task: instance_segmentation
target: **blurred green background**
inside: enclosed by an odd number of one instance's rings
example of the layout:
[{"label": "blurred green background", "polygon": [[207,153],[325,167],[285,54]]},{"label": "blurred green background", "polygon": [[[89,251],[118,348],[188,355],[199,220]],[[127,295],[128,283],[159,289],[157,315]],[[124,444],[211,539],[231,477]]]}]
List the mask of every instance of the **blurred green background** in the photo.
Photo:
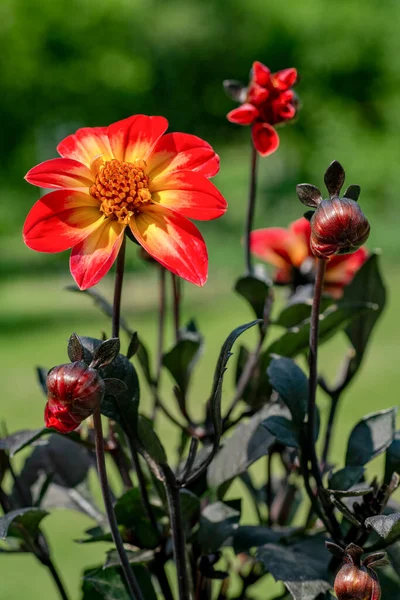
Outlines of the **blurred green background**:
[{"label": "blurred green background", "polygon": [[[67,253],[56,255],[36,254],[25,247],[21,239],[22,222],[39,193],[22,179],[27,170],[39,162],[56,156],[56,143],[79,127],[105,125],[138,112],[166,115],[172,130],[194,133],[210,141],[221,157],[221,172],[214,180],[229,202],[228,215],[216,222],[199,224],[210,249],[210,279],[205,289],[185,288],[184,317],[196,316],[208,346],[193,384],[191,404],[199,409],[211,387],[211,372],[221,344],[232,328],[252,318],[242,300],[229,293],[234,279],[244,268],[240,242],[246,205],[249,162],[249,129],[229,124],[224,115],[235,106],[223,93],[221,80],[231,78],[246,81],[253,60],[261,60],[273,70],[295,66],[302,77],[297,89],[302,106],[297,122],[280,129],[281,146],[276,154],[260,161],[256,227],[286,224],[304,212],[294,193],[295,184],[305,180],[321,186],[325,169],[334,158],[341,161],[348,173],[348,183],[359,183],[362,188],[361,203],[373,227],[368,245],[383,249],[383,263],[390,290],[390,305],[379,325],[362,373],[343,404],[334,450],[335,460],[342,460],[348,432],[364,413],[396,404],[399,375],[396,360],[400,327],[396,313],[400,298],[400,274],[397,263],[400,245],[397,191],[400,183],[400,38],[398,31],[400,4],[395,0],[363,2],[356,0],[287,0],[283,3],[261,0],[61,0],[0,0],[0,99],[1,139],[0,266],[2,398],[2,415],[9,430],[41,426],[44,400],[35,381],[33,365],[51,366],[66,360],[66,343],[71,332],[96,336],[110,327],[106,319],[97,313],[86,298],[62,290],[70,282]],[[91,523],[84,516],[57,510],[44,523],[72,599],[79,598],[80,575],[83,568],[101,562],[108,545],[78,546],[74,542]],[[126,316],[153,348],[155,343],[154,312],[156,305],[155,273],[137,259],[137,248],[130,244],[124,304]],[[47,573],[30,557],[1,556],[0,599],[17,600],[24,598],[51,600],[57,596]],[[344,346],[342,339],[329,344],[322,352],[322,370],[333,374]],[[161,420],[161,433],[168,448],[174,448],[174,430]],[[98,288],[111,298],[111,275]],[[231,375],[228,371],[223,399],[230,400]],[[165,392],[170,394],[171,381],[164,381]],[[323,412],[328,407],[324,398],[320,397]],[[262,587],[254,598],[265,598]],[[147,402],[147,389],[143,389],[143,404]]]}]

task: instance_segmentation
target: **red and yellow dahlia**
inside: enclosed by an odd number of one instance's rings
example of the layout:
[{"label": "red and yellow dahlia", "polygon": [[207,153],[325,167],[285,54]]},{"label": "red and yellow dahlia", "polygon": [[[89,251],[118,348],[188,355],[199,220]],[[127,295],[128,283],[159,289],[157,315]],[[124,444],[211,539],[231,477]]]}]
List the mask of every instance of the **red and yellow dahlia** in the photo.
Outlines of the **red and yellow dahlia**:
[{"label": "red and yellow dahlia", "polygon": [[[293,119],[297,111],[297,99],[291,87],[297,82],[297,70],[293,68],[285,69],[272,74],[268,68],[260,62],[255,61],[252,68],[249,86],[235,95],[243,101],[241,106],[229,112],[227,116],[228,120],[239,125],[252,125],[252,136],[254,146],[261,156],[266,156],[274,152],[279,147],[279,137],[274,127],[276,125]],[[227,86],[229,90],[229,82],[227,82]]]},{"label": "red and yellow dahlia", "polygon": [[[269,228],[256,230],[251,233],[250,248],[252,253],[266,262],[275,266],[277,270],[274,277],[276,284],[295,286],[312,282],[314,278],[316,259],[312,252],[310,247],[311,229],[309,221],[303,217],[292,223],[288,229],[280,228]],[[352,254],[332,256],[327,262],[324,286],[325,291],[336,297],[340,297],[344,287],[350,282],[357,271],[366,260],[368,255],[366,249],[362,247]]]},{"label": "red and yellow dahlia", "polygon": [[71,248],[70,271],[81,290],[95,285],[109,270],[117,257],[127,226],[141,246],[164,267],[179,276],[198,285],[203,285],[207,279],[208,259],[206,245],[199,231],[188,219],[209,220],[220,217],[226,210],[226,200],[208,179],[219,171],[219,158],[209,144],[196,136],[182,133],[165,133],[169,123],[164,117],[136,115],[106,127],[82,128],[62,141],[57,149],[62,158],[49,160],[33,168],[25,177],[29,183],[45,188],[57,188],[36,202],[27,217],[23,231],[24,241],[32,249],[43,252],[60,252]]}]

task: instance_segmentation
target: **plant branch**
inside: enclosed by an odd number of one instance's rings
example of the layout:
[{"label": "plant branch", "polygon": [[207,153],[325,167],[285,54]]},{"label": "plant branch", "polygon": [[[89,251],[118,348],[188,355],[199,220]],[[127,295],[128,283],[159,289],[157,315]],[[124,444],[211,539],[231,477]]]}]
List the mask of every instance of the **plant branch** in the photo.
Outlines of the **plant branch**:
[{"label": "plant branch", "polygon": [[118,255],[116,263],[116,272],[114,292],[114,296],[112,318],[112,337],[115,338],[119,337],[120,322],[121,304],[122,287],[124,274],[125,258],[126,241],[126,237],[124,236]]},{"label": "plant branch", "polygon": [[324,469],[326,465],[328,460],[331,441],[334,423],[337,410],[339,404],[340,394],[334,394],[330,396],[331,402],[330,410],[327,424],[324,445],[322,455],[322,468]]},{"label": "plant branch", "polygon": [[175,275],[171,273],[172,282],[173,290],[173,313],[174,321],[175,341],[178,342],[180,338],[179,329],[180,331],[180,318],[181,296],[181,282],[179,278]]},{"label": "plant branch", "polygon": [[174,557],[177,572],[179,600],[190,600],[192,597],[189,580],[186,556],[185,531],[182,517],[180,499],[180,487],[177,483],[174,474],[167,465],[163,465],[163,470],[165,477],[165,483],[167,495],[169,511]]},{"label": "plant branch", "polygon": [[245,263],[248,274],[252,274],[253,271],[252,260],[250,249],[250,236],[253,224],[255,208],[256,190],[257,168],[257,159],[258,155],[253,143],[252,144],[251,160],[250,181],[249,192],[245,230],[245,239],[244,243],[245,249]]},{"label": "plant branch", "polygon": [[93,415],[95,435],[97,464],[99,477],[103,499],[113,539],[120,558],[122,568],[128,588],[130,596],[132,600],[144,600],[135,576],[132,570],[125,551],[113,507],[107,478],[104,449],[104,444],[101,419],[100,411],[98,408]]},{"label": "plant branch", "polygon": [[139,458],[138,453],[132,441],[128,435],[127,439],[129,446],[132,459],[138,480],[142,503],[147,516],[153,527],[156,533],[159,534],[159,530],[152,506],[151,505],[149,498],[145,478],[141,466]]}]

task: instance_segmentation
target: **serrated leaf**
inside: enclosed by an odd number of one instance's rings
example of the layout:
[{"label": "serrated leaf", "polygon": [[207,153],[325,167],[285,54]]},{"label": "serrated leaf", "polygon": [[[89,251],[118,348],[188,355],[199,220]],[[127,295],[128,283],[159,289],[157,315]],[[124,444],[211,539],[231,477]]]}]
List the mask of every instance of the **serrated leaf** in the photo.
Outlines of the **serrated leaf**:
[{"label": "serrated leaf", "polygon": [[393,441],[395,433],[396,415],[397,409],[393,408],[386,410],[377,412],[366,416],[355,426],[350,435],[346,455],[346,466],[362,466],[386,450]]},{"label": "serrated leaf", "polygon": [[394,513],[389,515],[379,515],[367,518],[364,523],[365,527],[371,528],[382,538],[385,540],[385,544],[389,545],[396,541],[400,536],[400,513]]},{"label": "serrated leaf", "polygon": [[[334,304],[328,307],[320,316],[320,324],[319,345],[329,339],[338,331],[344,328],[354,319],[363,314],[376,310],[376,307],[367,303],[349,304]],[[310,320],[308,319],[299,324],[298,326],[290,329],[282,336],[272,343],[267,350],[268,353],[289,357],[293,357],[308,349],[310,325]]]},{"label": "serrated leaf", "polygon": [[279,442],[289,447],[298,448],[300,447],[299,433],[295,424],[287,418],[280,416],[271,416],[261,423]]},{"label": "serrated leaf", "polygon": [[[148,563],[154,560],[155,554],[154,550],[150,550],[148,549],[144,550],[140,550],[132,551],[126,550],[126,554],[129,562],[132,564]],[[113,567],[117,567],[121,565],[120,558],[118,553],[115,549],[107,552],[106,557],[106,561],[102,569],[107,569]]]},{"label": "serrated leaf", "polygon": [[328,482],[328,487],[332,490],[347,490],[360,481],[366,469],[362,466],[349,466],[341,469],[330,475]]},{"label": "serrated leaf", "polygon": [[167,463],[167,457],[163,446],[152,426],[148,419],[139,414],[137,427],[137,431],[140,442],[151,457],[156,463],[161,465]]},{"label": "serrated leaf", "polygon": [[266,544],[258,548],[256,557],[272,575],[276,581],[282,581],[292,595],[294,600],[313,600],[331,589],[331,585],[328,580],[329,553],[325,549],[323,536],[315,536],[288,547],[277,544]]},{"label": "serrated leaf", "polygon": [[394,472],[400,473],[400,431],[397,431],[391,444],[388,448],[386,452],[385,473],[384,482],[389,483],[392,476]]},{"label": "serrated leaf", "polygon": [[[32,537],[36,536],[39,525],[45,516],[49,514],[47,511],[33,507],[27,507],[14,510],[7,513],[4,516],[0,517],[0,539],[6,539],[10,528],[11,528],[13,523],[22,526]],[[15,532],[19,530],[15,529],[14,531],[9,531],[12,536]]]},{"label": "serrated leaf", "polygon": [[364,313],[354,320],[346,327],[345,332],[354,348],[356,352],[349,366],[349,380],[353,377],[358,370],[362,362],[372,332],[386,305],[386,289],[381,276],[379,268],[379,258],[377,254],[373,253],[364,264],[354,277],[352,281],[345,289],[343,298],[343,302],[353,302],[361,299],[373,304],[376,306],[376,310]]},{"label": "serrated leaf", "polygon": [[240,295],[249,303],[255,314],[256,318],[263,319],[265,305],[267,298],[270,293],[272,282],[253,275],[246,275],[237,279],[234,289]]},{"label": "serrated leaf", "polygon": [[238,526],[240,518],[240,512],[227,504],[222,502],[216,502],[205,507],[200,517],[199,530],[197,536],[197,540],[204,554],[217,551],[226,540],[233,535]]},{"label": "serrated leaf", "polygon": [[270,447],[276,440],[261,424],[268,416],[273,414],[277,409],[270,405],[263,408],[251,417],[247,423],[242,423],[237,426],[232,436],[224,442],[223,446],[214,458],[208,469],[207,478],[209,486],[213,488],[217,488],[230,481],[247,470],[251,464],[267,454]]},{"label": "serrated leaf", "polygon": [[308,379],[299,366],[291,359],[283,357],[273,357],[273,358],[267,370],[270,382],[274,390],[277,391],[281,399],[290,410],[294,424],[298,426],[302,425],[307,414],[308,394]]},{"label": "serrated leaf", "polygon": [[186,331],[173,348],[163,356],[163,364],[171,374],[184,396],[186,395],[188,388],[192,371],[201,354],[202,346],[202,337],[197,333]]},{"label": "serrated leaf", "polygon": [[4,438],[0,439],[0,449],[4,449],[9,451],[11,457],[24,448],[37,440],[42,436],[46,434],[50,434],[53,430],[46,428],[38,428],[40,429],[26,430],[22,430],[8,436]]}]

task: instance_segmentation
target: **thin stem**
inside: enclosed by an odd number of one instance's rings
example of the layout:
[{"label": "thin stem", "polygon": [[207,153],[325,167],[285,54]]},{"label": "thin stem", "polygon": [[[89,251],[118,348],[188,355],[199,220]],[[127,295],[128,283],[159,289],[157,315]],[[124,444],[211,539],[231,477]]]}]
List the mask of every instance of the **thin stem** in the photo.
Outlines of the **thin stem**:
[{"label": "thin stem", "polygon": [[322,479],[315,448],[315,429],[316,407],[317,373],[318,340],[319,332],[319,317],[320,307],[326,264],[326,260],[322,259],[318,259],[317,264],[317,270],[311,315],[310,330],[309,355],[309,385],[308,408],[307,443],[309,456],[311,461],[312,473],[316,482],[318,489],[322,489]]},{"label": "thin stem", "polygon": [[185,533],[181,510],[180,495],[180,489],[176,484],[175,477],[170,469],[165,466],[164,469],[166,489],[168,502],[174,557],[176,567],[178,584],[179,600],[190,600],[192,597],[189,581],[187,565],[186,554]]},{"label": "thin stem", "polygon": [[175,341],[178,342],[180,337],[179,333],[180,327],[180,316],[181,294],[181,283],[179,278],[175,275],[171,274],[172,279],[173,293],[173,311],[174,321]]},{"label": "thin stem", "polygon": [[112,337],[115,338],[119,337],[120,322],[121,302],[122,288],[124,273],[125,259],[126,239],[124,235],[119,252],[116,263],[116,272],[114,292],[113,310],[112,319]]},{"label": "thin stem", "polygon": [[152,506],[151,505],[149,498],[145,478],[141,466],[139,458],[138,453],[131,439],[127,437],[132,459],[138,480],[142,503],[147,516],[149,519],[156,533],[159,534],[159,530]]},{"label": "thin stem", "polygon": [[267,523],[270,528],[272,525],[272,486],[272,461],[273,453],[269,453],[267,457],[267,475],[266,496],[266,500],[268,512]]},{"label": "thin stem", "polygon": [[156,374],[155,379],[156,385],[158,385],[162,366],[163,353],[164,345],[164,335],[166,300],[166,271],[162,266],[159,271],[159,311],[158,332],[157,355]]},{"label": "thin stem", "polygon": [[257,152],[252,142],[251,165],[248,204],[245,228],[245,240],[244,244],[245,248],[245,262],[248,274],[252,274],[253,270],[252,263],[252,259],[250,249],[250,236],[252,228],[255,209],[256,188],[257,170]]},{"label": "thin stem", "polygon": [[59,592],[60,596],[63,600],[68,600],[68,596],[65,590],[59,574],[57,569],[54,564],[50,558],[49,557],[46,563],[44,563],[45,565],[48,569],[56,585]]},{"label": "thin stem", "polygon": [[332,437],[333,427],[338,406],[340,397],[340,394],[335,395],[331,396],[331,403],[329,415],[326,430],[324,446],[322,454],[322,465],[324,469],[328,459],[331,441]]},{"label": "thin stem", "polygon": [[174,600],[170,585],[165,571],[165,567],[162,558],[156,555],[155,560],[153,564],[153,569],[159,583],[161,591],[163,595],[163,600]]},{"label": "thin stem", "polygon": [[128,588],[130,596],[132,600],[144,600],[140,589],[127,557],[119,531],[117,522],[113,507],[107,478],[104,449],[104,444],[100,411],[98,408],[93,415],[94,426],[95,434],[96,452],[98,471],[102,494],[105,507],[113,539],[120,558],[122,568]]}]

